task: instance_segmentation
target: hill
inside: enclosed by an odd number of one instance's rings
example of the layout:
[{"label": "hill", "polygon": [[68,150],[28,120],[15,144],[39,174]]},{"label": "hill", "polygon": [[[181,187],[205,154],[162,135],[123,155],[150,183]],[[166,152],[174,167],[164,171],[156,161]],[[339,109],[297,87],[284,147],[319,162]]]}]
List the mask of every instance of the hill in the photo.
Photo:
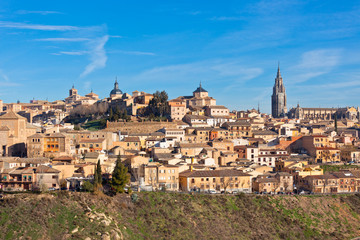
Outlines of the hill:
[{"label": "hill", "polygon": [[154,192],[139,193],[137,202],[132,202],[129,195],[117,195],[113,197],[102,196],[86,193],[57,192],[50,194],[21,194],[7,195],[0,205],[0,239],[173,239],[350,239],[360,236],[360,195],[304,196],[280,196],[232,195],[196,195]]}]

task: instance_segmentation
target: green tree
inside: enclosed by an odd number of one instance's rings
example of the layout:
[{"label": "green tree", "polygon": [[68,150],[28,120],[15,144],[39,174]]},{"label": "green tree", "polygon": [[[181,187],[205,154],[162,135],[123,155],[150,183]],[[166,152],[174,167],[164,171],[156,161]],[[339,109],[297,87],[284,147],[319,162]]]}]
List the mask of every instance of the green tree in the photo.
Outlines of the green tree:
[{"label": "green tree", "polygon": [[85,181],[82,186],[85,191],[90,192],[94,190],[94,185],[89,181]]},{"label": "green tree", "polygon": [[337,119],[337,115],[335,112],[334,124],[335,128],[335,132],[338,133]]},{"label": "green tree", "polygon": [[97,182],[100,186],[102,183],[102,174],[100,160],[98,160],[97,165],[97,169],[96,167],[97,173],[97,179],[98,177]]},{"label": "green tree", "polygon": [[114,117],[113,111],[111,106],[109,109],[109,120],[110,122],[113,121]]},{"label": "green tree", "polygon": [[116,192],[123,193],[124,191],[124,189],[127,183],[129,183],[130,177],[129,173],[128,175],[128,170],[121,161],[121,157],[119,155],[116,162],[116,165],[112,174],[111,185],[111,186],[115,191]]},{"label": "green tree", "polygon": [[98,160],[98,162],[96,166],[95,165],[94,176],[94,189],[97,190],[102,186],[102,173],[101,169],[100,160]]}]

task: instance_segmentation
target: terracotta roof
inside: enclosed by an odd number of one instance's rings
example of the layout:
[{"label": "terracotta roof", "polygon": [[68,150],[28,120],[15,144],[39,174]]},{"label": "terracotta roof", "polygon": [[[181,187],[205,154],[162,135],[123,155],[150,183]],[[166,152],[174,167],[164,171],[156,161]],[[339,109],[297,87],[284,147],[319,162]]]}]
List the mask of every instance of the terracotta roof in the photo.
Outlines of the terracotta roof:
[{"label": "terracotta roof", "polygon": [[98,139],[82,139],[78,142],[81,143],[101,143],[106,139],[100,138]]},{"label": "terracotta roof", "polygon": [[10,111],[4,114],[5,115],[0,116],[0,119],[27,119],[23,117],[16,113],[12,111]]},{"label": "terracotta roof", "polygon": [[242,172],[240,171],[227,169],[225,170],[214,170],[196,171],[192,171],[188,170],[179,174],[180,177],[223,177],[242,176],[249,176],[251,175]]},{"label": "terracotta roof", "polygon": [[140,142],[140,141],[139,137],[125,137],[124,140],[124,142]]},{"label": "terracotta roof", "polygon": [[36,173],[58,173],[62,172],[58,170],[47,166],[42,165],[36,168]]}]

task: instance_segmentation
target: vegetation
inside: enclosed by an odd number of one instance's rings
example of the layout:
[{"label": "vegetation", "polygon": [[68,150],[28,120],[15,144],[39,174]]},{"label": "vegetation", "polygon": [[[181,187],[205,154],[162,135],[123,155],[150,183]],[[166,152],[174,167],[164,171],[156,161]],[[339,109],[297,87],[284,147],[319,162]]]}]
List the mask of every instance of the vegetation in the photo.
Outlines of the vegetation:
[{"label": "vegetation", "polygon": [[95,191],[94,190],[94,185],[89,181],[85,181],[82,186],[84,191],[89,192]]},{"label": "vegetation", "polygon": [[142,108],[138,110],[138,114],[143,117],[146,117],[151,120],[162,120],[167,119],[167,118],[170,114],[170,107],[168,103],[168,94],[164,91],[158,92],[160,91],[156,91],[153,95],[153,99],[150,100],[149,104],[146,108]]},{"label": "vegetation", "polygon": [[102,174],[100,160],[98,160],[97,165],[96,167],[95,165],[94,176],[94,190],[97,191],[102,187]]},{"label": "vegetation", "polygon": [[353,169],[358,170],[360,169],[360,166],[356,165],[321,165],[320,167],[323,169],[324,173],[327,172],[336,172],[342,170],[350,169],[355,170]]},{"label": "vegetation", "polygon": [[26,237],[30,239],[84,239],[88,237],[92,239],[105,239],[104,235],[109,235],[111,239],[120,239],[113,236],[117,234],[122,239],[351,239],[360,235],[360,195],[308,196],[291,196],[227,195],[185,194],[154,192],[139,192],[136,200],[131,198],[126,194],[118,194],[112,197],[82,193],[56,192],[51,194],[34,194],[6,195],[4,201],[0,205],[0,239],[20,239]]},{"label": "vegetation", "polygon": [[128,184],[130,179],[130,175],[128,173],[128,168],[124,166],[125,165],[121,162],[121,158],[119,155],[116,162],[116,165],[112,174],[111,185],[112,189],[117,193],[124,193],[124,189],[126,185],[127,184]]}]

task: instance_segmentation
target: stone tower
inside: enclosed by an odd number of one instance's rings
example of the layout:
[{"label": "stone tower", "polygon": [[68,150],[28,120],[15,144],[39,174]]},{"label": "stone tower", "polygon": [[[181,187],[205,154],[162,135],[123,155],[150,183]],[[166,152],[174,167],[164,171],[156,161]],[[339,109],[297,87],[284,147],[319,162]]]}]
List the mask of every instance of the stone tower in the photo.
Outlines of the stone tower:
[{"label": "stone tower", "polygon": [[287,113],[286,100],[286,94],[285,89],[281,75],[279,65],[278,68],[277,75],[275,80],[275,84],[273,88],[272,101],[272,116],[275,118],[280,118],[285,117]]}]

